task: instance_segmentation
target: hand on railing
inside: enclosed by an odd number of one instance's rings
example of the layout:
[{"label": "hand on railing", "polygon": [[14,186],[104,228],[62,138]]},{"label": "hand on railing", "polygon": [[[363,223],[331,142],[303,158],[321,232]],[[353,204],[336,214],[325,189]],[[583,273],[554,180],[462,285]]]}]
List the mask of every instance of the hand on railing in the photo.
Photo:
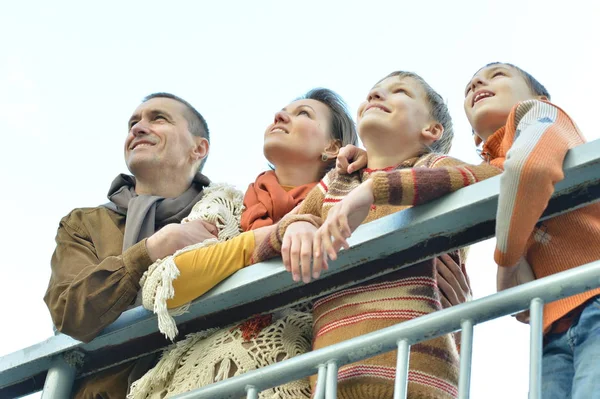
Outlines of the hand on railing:
[{"label": "hand on railing", "polygon": [[[328,213],[327,218],[315,234],[313,247],[314,255],[314,264],[319,266],[317,270],[323,268],[327,269],[327,259],[335,260],[337,257],[337,253],[342,247],[348,250],[349,246],[347,240],[351,235],[365,219],[368,215],[374,202],[373,183],[370,178],[362,183],[348,194],[344,199],[332,207]],[[314,273],[314,278],[318,278],[319,273]]]},{"label": "hand on railing", "polygon": [[367,152],[353,145],[349,144],[340,149],[336,161],[336,169],[338,173],[343,174],[350,174],[354,172],[367,166]]},{"label": "hand on railing", "polygon": [[[309,222],[297,221],[288,225],[282,241],[281,252],[283,262],[287,271],[292,273],[293,280],[297,282],[301,279],[306,283],[310,282],[311,278],[311,262],[313,254],[313,241],[318,228]],[[313,277],[317,278],[321,271],[321,263],[313,265]]]},{"label": "hand on railing", "polygon": [[[530,266],[524,258],[521,258],[516,265],[509,267],[498,267],[497,276],[497,291],[501,291],[510,288],[533,281],[536,279]],[[529,322],[529,311],[524,311],[513,316],[519,321],[528,325]]]}]

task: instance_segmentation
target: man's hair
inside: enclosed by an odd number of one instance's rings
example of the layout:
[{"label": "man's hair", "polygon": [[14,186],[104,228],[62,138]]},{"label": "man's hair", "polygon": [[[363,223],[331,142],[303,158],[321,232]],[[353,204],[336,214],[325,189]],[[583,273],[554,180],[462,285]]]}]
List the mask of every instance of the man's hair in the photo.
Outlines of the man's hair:
[{"label": "man's hair", "polygon": [[444,129],[442,136],[436,141],[427,147],[428,151],[446,154],[450,151],[454,134],[453,129],[453,123],[447,106],[442,96],[435,91],[424,79],[415,73],[404,71],[396,71],[391,73],[379,81],[378,83],[388,78],[397,76],[401,79],[409,77],[417,81],[425,91],[430,111],[430,115],[434,120],[442,125]]},{"label": "man's hair", "polygon": [[492,62],[479,69],[476,73],[485,68],[495,65],[507,65],[517,70],[521,74],[532,93],[537,96],[545,96],[549,100],[551,100],[551,96],[547,89],[536,79],[530,74],[519,67],[510,63],[500,62]]},{"label": "man's hair", "polygon": [[339,141],[342,147],[349,144],[357,145],[358,141],[355,124],[351,116],[347,106],[343,99],[336,93],[330,89],[322,88],[314,88],[296,100],[310,99],[321,102],[328,107],[331,113],[330,130],[332,139]]},{"label": "man's hair", "polygon": [[[194,136],[206,138],[209,143],[210,143],[209,129],[205,118],[187,101],[173,94],[164,92],[156,92],[158,93],[153,93],[143,98],[142,103],[144,103],[154,98],[166,98],[174,100],[184,105],[186,110],[184,116],[188,124],[188,131]],[[207,159],[208,153],[201,162],[197,171],[201,171]]]}]

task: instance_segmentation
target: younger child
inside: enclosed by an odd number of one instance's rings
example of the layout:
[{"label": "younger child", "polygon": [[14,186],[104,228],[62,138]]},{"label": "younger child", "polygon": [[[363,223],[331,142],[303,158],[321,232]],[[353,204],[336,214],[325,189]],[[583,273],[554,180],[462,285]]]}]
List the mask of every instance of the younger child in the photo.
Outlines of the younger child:
[{"label": "younger child", "polygon": [[[498,265],[498,289],[504,289],[520,283],[518,275],[526,264],[520,260],[526,259],[537,279],[576,267],[600,259],[600,202],[590,205],[540,223],[539,219],[554,191],[554,185],[563,178],[562,164],[568,150],[586,142],[576,125],[565,112],[550,102],[550,94],[534,77],[516,66],[504,63],[493,63],[485,66],[476,73],[466,87],[464,105],[465,111],[474,132],[477,144],[483,142],[482,157],[493,165],[503,168],[497,216],[495,259]],[[545,333],[542,369],[544,398],[599,398],[600,392],[600,288],[544,305],[543,325]]]},{"label": "younger child", "polygon": [[[365,192],[371,199],[361,203],[366,205],[352,223],[367,222],[433,199],[447,192],[498,174],[501,170],[489,165],[471,166],[444,155],[450,148],[452,137],[452,123],[443,99],[418,75],[407,72],[395,72],[378,82],[369,93],[358,114],[358,131],[369,155],[367,168],[348,175],[332,171],[308,194],[297,215],[287,215],[278,225],[277,230],[262,247],[265,251],[281,252],[284,263],[296,281],[308,281],[319,276],[322,264],[322,243],[340,226],[330,222],[328,214],[358,193],[359,201]],[[334,344],[441,309],[440,296],[436,280],[436,261],[431,259],[323,298],[314,303],[314,349]],[[450,334],[413,346],[411,350],[409,380],[409,397],[454,398],[457,394],[458,372],[458,352]],[[392,398],[396,360],[394,351],[339,368],[338,398]],[[462,264],[458,250],[451,255]],[[311,274],[311,258],[316,258]],[[326,217],[326,223],[317,231]]]}]

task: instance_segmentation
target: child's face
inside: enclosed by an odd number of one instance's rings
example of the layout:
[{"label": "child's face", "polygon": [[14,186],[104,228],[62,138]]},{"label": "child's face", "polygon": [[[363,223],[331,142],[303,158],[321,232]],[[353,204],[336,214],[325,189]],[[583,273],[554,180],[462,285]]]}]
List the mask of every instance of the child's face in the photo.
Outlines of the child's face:
[{"label": "child's face", "polygon": [[482,69],[475,74],[465,89],[464,108],[468,119],[474,131],[484,142],[497,130],[506,124],[507,119],[511,110],[517,103],[537,97],[533,94],[526,81],[517,69],[505,64],[496,64]]},{"label": "child's face", "polygon": [[395,147],[399,146],[404,149],[420,146],[420,132],[431,120],[426,93],[420,83],[411,77],[392,76],[383,80],[373,87],[369,93],[366,101],[361,104],[358,110],[358,128],[359,134],[365,145],[374,140],[388,144]]}]

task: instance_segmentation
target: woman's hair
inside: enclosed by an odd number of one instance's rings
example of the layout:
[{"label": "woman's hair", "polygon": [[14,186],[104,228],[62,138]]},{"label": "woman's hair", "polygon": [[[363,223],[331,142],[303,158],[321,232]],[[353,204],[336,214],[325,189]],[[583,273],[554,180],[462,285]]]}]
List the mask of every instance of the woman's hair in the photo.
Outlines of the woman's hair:
[{"label": "woman's hair", "polygon": [[[355,124],[351,116],[347,106],[343,99],[336,93],[330,89],[322,88],[314,88],[296,100],[309,99],[319,101],[328,107],[331,113],[331,119],[330,126],[331,138],[340,142],[340,148],[349,144],[358,145],[358,137]],[[336,163],[334,158],[327,169],[331,169]]]},{"label": "woman's hair", "polygon": [[404,71],[394,71],[379,81],[380,82],[388,78],[396,76],[400,79],[409,77],[417,81],[423,88],[426,94],[427,100],[429,105],[430,115],[434,120],[442,125],[444,129],[442,136],[436,141],[426,148],[428,151],[433,152],[446,154],[450,151],[454,133],[453,132],[453,123],[446,104],[441,95],[436,92],[424,79],[415,73]]}]

